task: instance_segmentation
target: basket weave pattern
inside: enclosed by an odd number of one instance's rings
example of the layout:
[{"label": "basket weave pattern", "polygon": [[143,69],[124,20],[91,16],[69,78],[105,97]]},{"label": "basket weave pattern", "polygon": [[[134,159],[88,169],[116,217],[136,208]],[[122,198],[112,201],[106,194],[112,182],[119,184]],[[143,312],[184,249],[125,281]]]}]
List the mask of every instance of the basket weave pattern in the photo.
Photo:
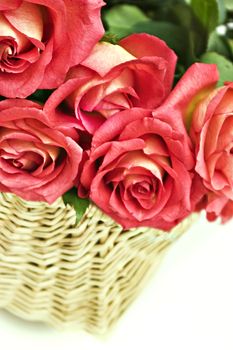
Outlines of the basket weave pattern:
[{"label": "basket weave pattern", "polygon": [[35,202],[28,202],[10,194],[0,194],[0,306],[25,319],[45,321],[57,327],[72,326],[79,326],[91,332],[103,332],[116,321],[140,290],[150,270],[158,264],[166,248],[186,230],[190,223],[189,219],[180,224],[169,234],[154,229],[140,228],[123,231],[121,227],[91,204],[81,221],[75,225],[75,211],[69,206],[65,206],[61,198],[52,205]]}]

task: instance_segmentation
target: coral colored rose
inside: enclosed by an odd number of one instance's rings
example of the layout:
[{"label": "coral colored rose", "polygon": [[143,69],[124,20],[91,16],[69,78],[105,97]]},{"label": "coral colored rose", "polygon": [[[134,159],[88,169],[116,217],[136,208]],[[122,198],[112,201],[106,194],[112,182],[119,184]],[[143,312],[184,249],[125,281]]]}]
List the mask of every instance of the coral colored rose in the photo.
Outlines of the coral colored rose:
[{"label": "coral colored rose", "polygon": [[77,64],[86,57],[103,34],[103,29],[100,16],[100,9],[103,4],[101,0],[16,0],[2,0],[0,3],[0,95],[7,97],[25,97],[31,94],[37,89],[50,89],[55,88],[62,83],[69,68]]},{"label": "coral colored rose", "polygon": [[118,222],[125,228],[141,226],[147,226],[167,230],[171,228],[190,213],[190,204],[191,174],[188,170],[193,168],[193,156],[183,124],[157,111],[153,112],[138,108],[134,108],[118,113],[109,118],[94,134],[89,159],[84,166],[80,181],[83,186],[78,190],[81,196],[89,195],[93,202],[106,213]]},{"label": "coral colored rose", "polygon": [[82,155],[82,149],[77,143],[79,139],[76,131],[72,125],[72,120],[64,122],[62,118],[53,119],[53,124],[44,112],[39,104],[26,100],[13,100],[5,100],[0,102],[0,191],[5,192],[11,192],[27,200],[52,202],[73,186],[76,180]]},{"label": "coral colored rose", "polygon": [[94,48],[92,52],[82,64],[72,69],[67,76],[68,81],[55,92],[50,99],[50,108],[54,108],[62,102],[66,101],[70,109],[76,116],[79,122],[79,128],[87,130],[91,135],[108,118],[112,115],[120,111],[134,107],[138,107],[152,109],[160,105],[168,95],[172,86],[176,61],[176,55],[165,43],[156,37],[146,34],[133,34],[122,40],[116,45],[104,42],[98,43]]},{"label": "coral colored rose", "polygon": [[[229,105],[229,95],[227,95],[227,87],[215,91],[215,86],[218,79],[218,73],[216,65],[200,64],[196,63],[189,68],[164,103],[165,109],[170,108],[170,113],[175,120],[183,119],[184,123],[191,134],[196,157],[196,173],[193,179],[191,194],[191,201],[193,210],[207,209],[209,198],[211,197],[211,203],[210,211],[216,210],[216,204],[219,203],[218,215],[220,215],[222,209],[228,199],[220,200],[220,194],[226,195],[227,193],[231,199],[232,173],[232,157],[231,152],[230,139],[232,132],[230,126],[232,118],[228,112],[232,111],[232,100]],[[210,195],[211,191],[217,191],[217,198],[213,199]],[[218,108],[222,108],[221,112]],[[220,170],[220,163],[222,168]]]},{"label": "coral colored rose", "polygon": [[[228,213],[231,207],[231,216],[233,216],[232,204],[233,198],[233,83],[215,90],[208,96],[199,103],[192,116],[192,121],[190,133],[196,149],[196,171],[201,178],[206,189],[214,194],[208,196],[209,200],[206,208],[207,212],[214,213],[221,216],[222,211]],[[227,215],[223,214],[224,218]]]},{"label": "coral colored rose", "polygon": [[197,160],[196,167],[197,172],[203,180],[205,187],[219,195],[221,194],[229,199],[233,200],[233,83],[215,90],[207,97],[199,103],[193,114],[190,133],[193,141],[196,147]]}]

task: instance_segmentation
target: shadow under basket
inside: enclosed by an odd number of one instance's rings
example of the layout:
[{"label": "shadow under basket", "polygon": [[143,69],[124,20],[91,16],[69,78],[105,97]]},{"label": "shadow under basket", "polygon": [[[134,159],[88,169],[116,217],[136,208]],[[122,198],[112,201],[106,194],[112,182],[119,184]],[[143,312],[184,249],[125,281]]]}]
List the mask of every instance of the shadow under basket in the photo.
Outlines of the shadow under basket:
[{"label": "shadow under basket", "polygon": [[13,194],[0,194],[0,307],[5,309],[22,318],[29,320],[46,322],[60,329],[78,327],[92,333],[104,333],[119,317],[133,300],[141,289],[149,274],[160,261],[163,254],[169,246],[173,242],[185,232],[193,221],[191,216],[176,227],[169,233],[149,228],[141,228],[125,230],[93,205],[90,205],[79,224],[75,224],[76,216],[75,211],[69,205],[65,206],[61,198],[51,205],[40,202],[31,202],[23,200]]}]

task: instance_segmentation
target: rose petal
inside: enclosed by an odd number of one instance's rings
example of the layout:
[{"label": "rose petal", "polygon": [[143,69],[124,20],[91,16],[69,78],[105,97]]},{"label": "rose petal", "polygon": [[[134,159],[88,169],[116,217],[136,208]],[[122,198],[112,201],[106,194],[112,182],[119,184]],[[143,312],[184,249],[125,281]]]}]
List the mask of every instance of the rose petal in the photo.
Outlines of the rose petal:
[{"label": "rose petal", "polygon": [[165,90],[165,94],[168,94],[172,86],[172,81],[173,83],[176,61],[176,56],[173,50],[170,49],[166,44],[166,43],[158,38],[148,34],[143,33],[141,34],[133,34],[121,40],[118,45],[120,45],[133,55],[138,58],[149,56],[154,56],[161,57],[167,61],[166,76],[164,80]]},{"label": "rose petal", "polygon": [[17,52],[19,52],[23,50],[28,47],[29,43],[28,39],[8,22],[9,21],[5,18],[7,17],[1,13],[0,14],[0,33],[1,37],[11,37],[14,41],[14,38],[16,42],[18,47],[17,48]]},{"label": "rose petal", "polygon": [[34,38],[41,41],[43,34],[43,15],[41,6],[28,2],[23,1],[21,5],[17,9],[5,11],[4,14],[7,19],[11,24],[15,28],[21,33],[28,37]]},{"label": "rose petal", "polygon": [[[111,69],[120,64],[129,61],[134,60],[135,56],[132,55],[127,51],[119,45],[115,45],[105,42],[101,42],[96,45],[89,56],[82,63],[82,65],[95,71],[101,76],[104,77]],[[104,61],[103,59],[104,56]]]},{"label": "rose petal", "polygon": [[212,64],[196,63],[190,66],[183,76],[179,81],[171,93],[168,97],[166,101],[166,105],[162,106],[160,110],[166,112],[165,106],[169,106],[181,113],[186,125],[190,125],[193,110],[196,105],[202,98],[210,93],[213,89],[219,77],[218,71],[216,65]]}]

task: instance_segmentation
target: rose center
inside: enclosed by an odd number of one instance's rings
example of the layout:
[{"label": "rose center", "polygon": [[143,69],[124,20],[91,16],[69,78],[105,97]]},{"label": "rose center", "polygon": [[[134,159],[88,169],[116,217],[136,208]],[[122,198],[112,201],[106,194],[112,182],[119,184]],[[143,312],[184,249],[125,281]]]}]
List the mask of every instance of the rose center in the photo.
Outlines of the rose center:
[{"label": "rose center", "polygon": [[3,72],[7,71],[10,69],[14,62],[12,61],[15,61],[14,55],[18,54],[17,53],[17,44],[14,38],[6,38],[0,41],[0,70]]},{"label": "rose center", "polygon": [[17,157],[19,158],[13,159],[8,159],[8,162],[13,166],[16,168],[23,170],[27,172],[31,172],[38,168],[43,162],[43,158],[38,154],[34,152],[32,152],[28,151],[30,152],[24,152]]},{"label": "rose center", "polygon": [[14,167],[18,168],[22,168],[23,166],[23,164],[18,160],[13,160],[12,163]]},{"label": "rose center", "polygon": [[[0,11],[0,72],[13,73],[22,73],[30,64],[35,62],[39,59],[41,51],[45,49],[45,46],[42,41],[43,37],[43,24],[44,12],[41,6],[24,1],[17,9],[6,11]],[[18,21],[19,18],[23,20]]]},{"label": "rose center", "polygon": [[146,194],[150,192],[151,192],[152,189],[150,184],[145,181],[142,181],[144,182],[134,184],[132,189],[133,189],[134,192],[140,194]]}]

